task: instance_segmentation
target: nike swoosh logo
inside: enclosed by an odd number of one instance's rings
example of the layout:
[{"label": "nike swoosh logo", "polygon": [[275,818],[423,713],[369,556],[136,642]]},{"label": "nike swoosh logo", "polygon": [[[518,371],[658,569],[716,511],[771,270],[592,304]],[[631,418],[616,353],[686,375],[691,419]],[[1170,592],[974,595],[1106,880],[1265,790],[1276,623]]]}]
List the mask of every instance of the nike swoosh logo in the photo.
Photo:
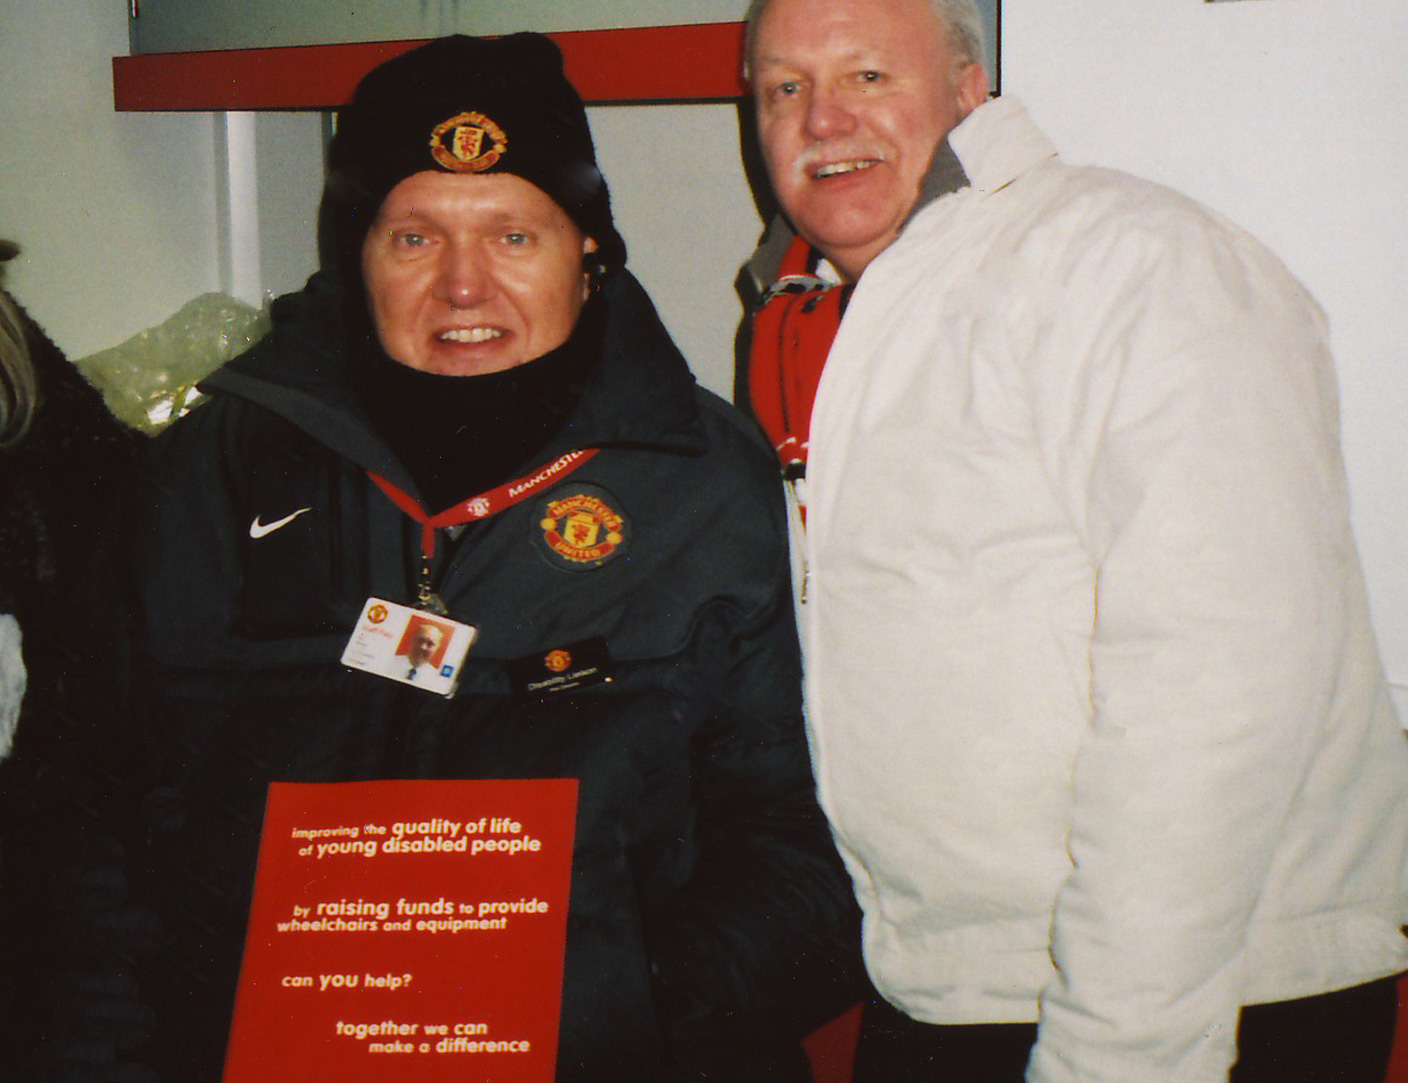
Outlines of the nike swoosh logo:
[{"label": "nike swoosh logo", "polygon": [[304,507],[280,519],[266,524],[262,523],[257,515],[249,527],[249,536],[253,539],[259,539],[287,525],[301,515],[312,510],[312,507]]}]

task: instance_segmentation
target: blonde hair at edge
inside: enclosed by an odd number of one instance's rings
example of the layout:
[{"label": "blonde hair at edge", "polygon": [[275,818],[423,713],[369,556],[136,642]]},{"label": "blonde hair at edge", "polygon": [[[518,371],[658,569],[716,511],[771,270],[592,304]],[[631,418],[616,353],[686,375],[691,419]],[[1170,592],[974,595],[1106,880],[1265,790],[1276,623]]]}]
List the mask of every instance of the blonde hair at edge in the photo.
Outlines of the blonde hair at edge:
[{"label": "blonde hair at edge", "polygon": [[28,344],[18,308],[4,290],[0,287],[0,447],[20,440],[27,430],[36,406],[37,384]]},{"label": "blonde hair at edge", "polygon": [[[949,45],[955,59],[961,63],[985,63],[986,49],[986,28],[982,15],[973,0],[928,0],[929,5],[948,31]],[[746,32],[744,52],[744,78],[750,80],[755,35],[758,22],[771,0],[752,0],[745,17]]]}]

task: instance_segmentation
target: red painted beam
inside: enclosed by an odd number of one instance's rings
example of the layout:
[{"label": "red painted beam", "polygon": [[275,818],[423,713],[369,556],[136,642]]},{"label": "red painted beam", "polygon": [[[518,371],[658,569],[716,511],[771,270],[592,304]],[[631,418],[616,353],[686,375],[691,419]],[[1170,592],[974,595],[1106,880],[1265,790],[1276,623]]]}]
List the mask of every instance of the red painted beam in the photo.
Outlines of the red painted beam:
[{"label": "red painted beam", "polygon": [[[117,111],[232,111],[286,109],[332,109],[347,103],[360,77],[380,63],[422,43],[418,41],[383,42],[139,55],[113,58],[114,105]],[[550,33],[563,51],[567,74],[587,102],[726,100],[746,92],[740,76],[743,23],[735,22]]]}]

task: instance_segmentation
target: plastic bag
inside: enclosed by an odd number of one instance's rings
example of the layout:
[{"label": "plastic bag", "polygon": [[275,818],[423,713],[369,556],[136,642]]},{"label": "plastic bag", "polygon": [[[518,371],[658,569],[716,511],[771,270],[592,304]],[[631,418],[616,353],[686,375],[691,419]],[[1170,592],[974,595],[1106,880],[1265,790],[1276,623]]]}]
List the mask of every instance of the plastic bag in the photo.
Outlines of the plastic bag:
[{"label": "plastic bag", "polygon": [[101,392],[109,409],[121,420],[150,436],[187,412],[203,398],[194,385],[222,364],[248,349],[268,332],[270,325],[268,306],[258,309],[226,294],[206,293],[187,303],[165,322],[141,332],[117,346],[74,362],[81,373]]}]

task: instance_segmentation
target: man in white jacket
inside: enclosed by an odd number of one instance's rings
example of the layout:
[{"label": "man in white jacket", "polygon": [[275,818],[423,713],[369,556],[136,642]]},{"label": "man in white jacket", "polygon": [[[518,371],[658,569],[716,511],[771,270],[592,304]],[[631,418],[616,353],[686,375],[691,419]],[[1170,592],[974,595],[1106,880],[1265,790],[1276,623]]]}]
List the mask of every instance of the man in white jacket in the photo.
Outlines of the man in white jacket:
[{"label": "man in white jacket", "polygon": [[865,1083],[936,1080],[1119,1083],[1382,1080],[1394,1023],[1394,975],[1408,967],[1408,745],[1389,701],[1349,526],[1332,361],[1319,308],[1273,256],[1235,226],[1173,192],[1119,173],[1066,165],[1013,99],[987,101],[980,19],[969,0],[759,0],[750,16],[748,60],[765,160],[796,240],[771,234],[754,267],[761,286],[776,283],[757,315],[750,380],[755,408],[793,481],[806,477],[803,612],[811,737],[821,795],[865,912],[866,959],[879,996],[867,1008],[856,1075]]}]

